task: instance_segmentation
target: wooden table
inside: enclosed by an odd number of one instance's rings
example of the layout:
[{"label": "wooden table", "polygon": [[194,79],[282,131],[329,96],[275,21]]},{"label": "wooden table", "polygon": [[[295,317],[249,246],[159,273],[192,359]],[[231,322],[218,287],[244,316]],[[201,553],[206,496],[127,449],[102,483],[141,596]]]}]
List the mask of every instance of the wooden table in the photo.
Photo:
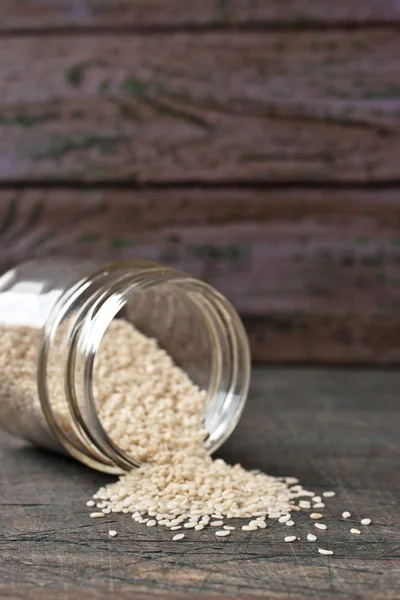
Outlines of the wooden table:
[{"label": "wooden table", "polygon": [[[183,543],[171,542],[172,534],[163,528],[148,529],[124,515],[113,515],[102,520],[90,520],[84,503],[98,487],[109,479],[74,462],[28,447],[4,434],[1,438],[1,467],[0,496],[1,508],[0,596],[4,599],[73,599],[104,600],[111,597],[125,599],[202,598],[224,600],[257,596],[274,599],[333,598],[400,599],[399,422],[400,374],[393,371],[331,370],[262,368],[255,370],[247,409],[237,429],[219,454],[229,461],[239,461],[249,467],[258,467],[272,474],[297,476],[304,485],[318,492],[333,489],[338,495],[330,500],[325,511],[329,531],[318,533],[321,546],[335,550],[333,558],[317,554],[317,544],[305,541],[306,533],[315,529],[306,515],[296,516],[297,526],[290,530],[275,522],[268,522],[268,529],[250,534],[238,530],[228,539],[217,541],[212,531],[188,532]],[[291,531],[302,538],[294,544],[283,543],[283,536]],[[358,525],[362,517],[372,517],[373,523],[369,528]],[[350,526],[359,526],[363,533],[359,536],[349,534]],[[352,519],[344,521],[340,516],[345,509],[352,513]],[[110,539],[107,532],[112,527],[118,530],[118,537]]]}]

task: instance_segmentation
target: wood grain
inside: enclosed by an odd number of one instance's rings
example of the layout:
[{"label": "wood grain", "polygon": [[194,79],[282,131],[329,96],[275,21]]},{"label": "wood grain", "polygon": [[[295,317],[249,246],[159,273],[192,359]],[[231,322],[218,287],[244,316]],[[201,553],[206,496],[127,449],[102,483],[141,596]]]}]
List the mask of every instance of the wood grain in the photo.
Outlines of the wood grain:
[{"label": "wood grain", "polygon": [[0,190],[0,269],[4,270],[19,262],[35,257],[62,255],[81,257],[101,257],[111,260],[141,258],[164,262],[208,281],[222,291],[234,304],[246,320],[255,359],[270,361],[331,362],[338,363],[360,362],[390,364],[400,361],[400,317],[400,189],[360,191],[352,190],[316,190],[196,189],[142,190],[88,189],[84,190],[39,188],[34,190]]},{"label": "wood grain", "polygon": [[397,28],[374,28],[370,29],[284,32],[213,32],[200,35],[183,33],[136,35],[45,36],[9,37],[0,40],[1,94],[0,120],[0,181],[25,180],[159,182],[288,182],[299,181],[386,182],[398,179],[398,158],[400,151],[400,40]]},{"label": "wood grain", "polygon": [[[207,599],[222,600],[265,598],[269,600],[348,599],[379,600],[400,598],[399,505],[393,484],[398,480],[398,395],[400,375],[394,371],[255,369],[247,407],[237,428],[219,454],[230,463],[240,462],[249,468],[259,468],[274,475],[298,477],[303,485],[320,493],[331,488],[337,492],[324,511],[328,530],[319,534],[319,544],[334,550],[333,558],[317,555],[316,545],[304,540],[311,527],[308,515],[296,515],[295,533],[302,539],[291,545],[284,543],[285,527],[269,520],[267,529],[251,535],[236,529],[229,540],[216,542],[212,531],[188,532],[180,545],[171,541],[171,534],[161,527],[150,529],[136,523],[126,515],[115,515],[95,522],[89,519],[85,501],[109,478],[70,461],[32,448],[3,434],[0,445],[0,522],[2,533],[0,560],[1,596],[8,600],[72,600],[79,598],[102,600],[117,597],[123,600]],[[362,528],[362,536],[351,535],[348,530],[366,516],[372,519],[371,527]],[[339,518],[342,510],[351,510],[352,520],[345,522]],[[119,535],[110,541],[107,533],[111,527],[117,529]]]},{"label": "wood grain", "polygon": [[74,0],[7,0],[0,5],[0,29],[7,30],[16,28],[71,27],[87,28],[103,26],[108,27],[126,27],[143,28],[161,26],[167,28],[182,27],[260,24],[287,24],[297,26],[316,23],[351,24],[388,23],[399,20],[400,8],[397,0],[337,0],[333,3],[329,0],[265,0],[261,2],[244,0],[203,0],[199,2],[195,0],[117,0],[82,0],[78,3]]}]

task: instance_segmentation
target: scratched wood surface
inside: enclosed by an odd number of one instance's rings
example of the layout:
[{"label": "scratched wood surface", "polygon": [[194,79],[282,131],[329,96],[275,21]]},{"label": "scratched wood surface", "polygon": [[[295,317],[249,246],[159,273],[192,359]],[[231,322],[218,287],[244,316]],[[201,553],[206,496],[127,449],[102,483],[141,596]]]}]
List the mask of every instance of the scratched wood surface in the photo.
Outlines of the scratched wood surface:
[{"label": "scratched wood surface", "polygon": [[[0,527],[0,594],[8,600],[42,600],[86,598],[96,600],[112,598],[148,600],[160,598],[228,600],[261,597],[273,600],[333,599],[396,600],[400,598],[400,548],[398,398],[400,374],[393,371],[303,369],[255,369],[248,405],[237,429],[219,453],[224,459],[279,475],[293,475],[318,493],[332,488],[338,495],[329,501],[325,510],[328,531],[318,533],[320,546],[335,550],[333,558],[317,555],[316,545],[303,539],[311,529],[309,516],[297,516],[294,531],[302,540],[290,545],[282,541],[288,529],[275,522],[269,522],[267,529],[251,535],[237,529],[229,539],[217,542],[214,534],[206,530],[200,533],[188,531],[182,543],[171,542],[171,533],[162,528],[149,529],[132,521],[128,515],[115,515],[100,521],[90,520],[85,502],[108,478],[75,463],[32,448],[3,434],[0,439]],[[359,536],[351,535],[348,530],[366,516],[371,517],[374,523]],[[348,522],[339,518],[343,510],[349,510],[353,516]],[[111,527],[118,530],[118,537],[110,540],[107,533]]]},{"label": "scratched wood surface", "polygon": [[27,180],[164,182],[285,182],[302,181],[389,182],[397,179],[400,148],[400,40],[397,27],[370,29],[342,29],[289,32],[228,31],[139,35],[124,34],[46,35],[12,36],[0,38],[1,75],[0,86],[0,180],[5,181]]},{"label": "scratched wood surface", "polygon": [[325,24],[365,24],[388,23],[399,20],[400,8],[397,0],[337,0],[333,3],[329,0],[268,0],[257,1],[249,0],[176,0],[101,0],[57,0],[3,0],[0,7],[0,29],[8,30],[21,28],[26,29],[50,27],[78,27],[87,28],[99,26],[124,28],[130,26],[136,29],[159,26],[170,28],[181,26],[190,27],[209,26],[246,25],[252,24],[265,25],[288,24],[298,26],[303,26],[310,23]]},{"label": "scratched wood surface", "polygon": [[33,190],[0,190],[0,272],[30,258],[57,255],[104,258],[110,260],[147,259],[169,264],[210,282],[230,299],[245,319],[255,360],[281,361],[391,363],[400,361],[400,325],[398,317],[400,305],[400,196],[398,191],[381,191],[377,200],[376,191],[346,191],[235,189],[206,190],[201,189],[135,190],[96,189],[74,190],[40,188]]}]

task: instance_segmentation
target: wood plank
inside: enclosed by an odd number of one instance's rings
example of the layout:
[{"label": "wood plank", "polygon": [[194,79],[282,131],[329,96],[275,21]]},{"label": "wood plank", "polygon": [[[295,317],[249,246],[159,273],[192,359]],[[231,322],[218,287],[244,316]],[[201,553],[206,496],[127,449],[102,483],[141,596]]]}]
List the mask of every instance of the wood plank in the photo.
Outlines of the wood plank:
[{"label": "wood plank", "polygon": [[282,32],[220,32],[197,35],[183,34],[134,36],[130,35],[48,36],[44,44],[42,36],[14,37],[0,40],[2,75],[0,83],[0,180],[58,180],[162,182],[258,182],[327,181],[364,182],[397,180],[399,175],[400,131],[400,39],[397,29],[378,29],[286,33]]},{"label": "wood plank", "polygon": [[246,319],[255,359],[280,362],[285,361],[346,363],[359,362],[390,364],[400,360],[400,189],[374,191],[336,190],[268,190],[225,189],[117,190],[111,189],[63,190],[41,188],[34,190],[0,190],[0,270],[29,258],[53,255],[70,255],[80,257],[102,257],[112,260],[143,258],[167,263],[208,281],[226,294]]},{"label": "wood plank", "polygon": [[[232,464],[239,462],[250,468],[258,468],[273,475],[298,477],[303,485],[319,493],[334,489],[338,495],[326,501],[325,518],[329,530],[320,534],[320,542],[335,550],[333,558],[317,555],[316,545],[304,540],[311,528],[308,514],[295,515],[295,532],[301,539],[293,545],[284,543],[285,527],[269,519],[267,529],[249,535],[237,528],[226,542],[216,542],[212,531],[187,532],[185,541],[178,545],[171,541],[171,533],[162,528],[148,528],[121,514],[94,521],[89,519],[85,502],[100,486],[111,479],[69,460],[34,449],[1,433],[0,441],[0,520],[2,531],[2,550],[0,554],[1,597],[10,600],[73,600],[79,598],[102,600],[117,597],[123,600],[164,600],[168,598],[208,600],[247,600],[257,597],[273,600],[330,600],[341,598],[370,600],[397,599],[400,595],[400,562],[398,548],[400,513],[394,485],[398,478],[398,395],[400,376],[396,371],[291,369],[254,369],[251,390],[245,411],[236,430],[220,451],[220,456]],[[357,537],[348,531],[365,516],[372,518],[372,524]],[[352,522],[345,522],[338,517],[345,509],[353,513]],[[119,535],[111,541],[107,533],[112,526]]]},{"label": "wood plank", "polygon": [[199,2],[195,0],[123,0],[114,1],[94,0],[77,2],[73,0],[8,0],[2,2],[0,8],[0,30],[52,27],[75,27],[86,28],[103,26],[108,27],[132,27],[136,29],[160,26],[165,28],[225,25],[272,24],[286,24],[298,26],[309,24],[350,24],[389,23],[399,21],[400,9],[397,0],[336,0],[333,4],[332,0],[265,0],[261,2],[244,0],[203,0]]}]

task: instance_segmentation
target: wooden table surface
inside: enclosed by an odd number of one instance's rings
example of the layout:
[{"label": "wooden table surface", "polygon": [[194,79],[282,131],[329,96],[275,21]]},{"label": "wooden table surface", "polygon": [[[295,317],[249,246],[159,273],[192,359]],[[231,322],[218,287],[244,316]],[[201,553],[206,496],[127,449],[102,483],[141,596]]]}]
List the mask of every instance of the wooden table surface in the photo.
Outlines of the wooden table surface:
[{"label": "wooden table surface", "polygon": [[[315,544],[305,541],[306,533],[312,530],[307,515],[297,516],[295,532],[302,540],[293,544],[283,543],[285,527],[270,521],[267,529],[251,534],[237,530],[229,539],[217,541],[212,531],[188,532],[183,543],[171,542],[172,534],[162,527],[150,529],[133,522],[129,515],[112,515],[102,520],[90,520],[84,502],[109,478],[73,462],[27,446],[2,433],[0,440],[0,498],[1,508],[0,597],[6,599],[74,599],[104,600],[111,597],[125,599],[202,598],[223,600],[256,596],[274,599],[333,598],[400,599],[399,410],[400,373],[389,371],[260,368],[255,370],[247,409],[237,429],[219,454],[229,461],[239,461],[248,467],[258,467],[274,475],[292,475],[318,493],[331,488],[337,492],[325,509],[328,531],[318,533],[322,546],[335,550],[333,558],[319,555]],[[372,517],[373,524],[356,537],[348,532],[363,517]],[[354,516],[346,522],[339,515],[348,509]],[[118,538],[109,539],[109,528],[118,529]]]}]

